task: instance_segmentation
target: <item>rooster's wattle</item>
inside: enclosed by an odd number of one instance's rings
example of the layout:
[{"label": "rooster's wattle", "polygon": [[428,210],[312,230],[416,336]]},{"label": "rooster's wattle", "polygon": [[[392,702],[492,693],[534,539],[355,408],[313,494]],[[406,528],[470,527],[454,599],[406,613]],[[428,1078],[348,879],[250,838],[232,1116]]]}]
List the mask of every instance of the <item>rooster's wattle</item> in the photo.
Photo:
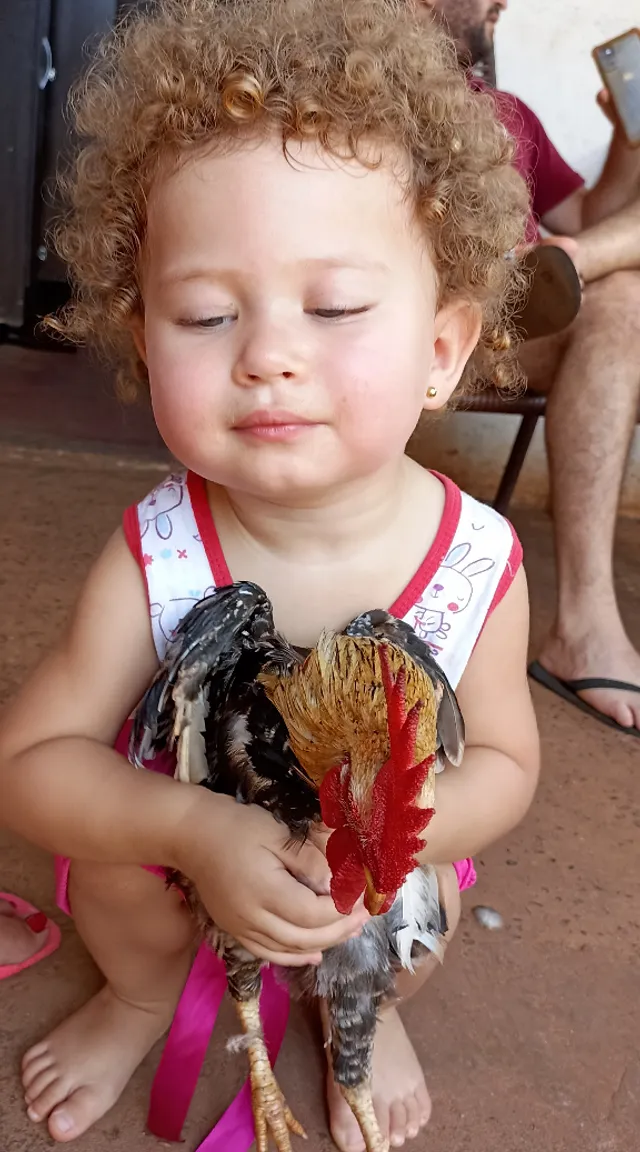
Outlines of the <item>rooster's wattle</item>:
[{"label": "rooster's wattle", "polygon": [[[407,624],[379,610],[360,615],[340,634],[324,633],[311,653],[298,652],[275,630],[271,605],[265,593],[253,583],[238,583],[219,590],[195,606],[178,626],[159,672],[136,712],[130,745],[131,760],[140,766],[157,752],[177,745],[176,777],[266,808],[300,842],[320,823],[332,830],[327,845],[332,897],[339,911],[348,914],[361,896],[372,916],[359,937],[326,951],[319,967],[287,970],[287,978],[294,990],[324,998],[328,1008],[334,1075],[361,1126],[368,1152],[384,1152],[388,1147],[375,1120],[370,1083],[377,1010],[393,992],[396,972],[417,962],[428,950],[440,955],[446,926],[434,869],[416,863],[435,804],[436,760],[440,754],[458,765],[464,749],[464,727],[453,691],[425,645]],[[280,1152],[291,1152],[289,1131],[304,1134],[285,1103],[273,1073],[262,1035],[259,1007],[262,962],[214,924],[188,877],[172,874],[172,880],[182,889],[206,939],[224,958],[230,991],[247,1037],[258,1152],[266,1152],[270,1131]]]}]

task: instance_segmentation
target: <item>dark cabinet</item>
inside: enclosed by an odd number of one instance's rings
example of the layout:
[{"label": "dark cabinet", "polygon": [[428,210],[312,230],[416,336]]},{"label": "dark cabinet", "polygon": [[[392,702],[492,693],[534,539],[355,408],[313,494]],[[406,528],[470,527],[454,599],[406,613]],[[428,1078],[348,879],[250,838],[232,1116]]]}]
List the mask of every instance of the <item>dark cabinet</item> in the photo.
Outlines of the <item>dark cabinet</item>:
[{"label": "dark cabinet", "polygon": [[52,70],[50,40],[50,0],[4,0],[0,12],[0,324],[15,325],[22,324],[25,294],[32,272],[34,217],[37,211],[37,195],[38,169],[44,122],[45,92]]},{"label": "dark cabinet", "polygon": [[[46,242],[47,231],[58,209],[55,196],[55,180],[59,162],[69,148],[70,139],[65,110],[70,86],[82,71],[90,51],[91,41],[101,35],[115,19],[119,8],[117,0],[0,0],[0,325],[18,328],[48,308],[52,290],[65,288],[65,270]],[[39,294],[48,302],[41,309],[35,302]]]}]

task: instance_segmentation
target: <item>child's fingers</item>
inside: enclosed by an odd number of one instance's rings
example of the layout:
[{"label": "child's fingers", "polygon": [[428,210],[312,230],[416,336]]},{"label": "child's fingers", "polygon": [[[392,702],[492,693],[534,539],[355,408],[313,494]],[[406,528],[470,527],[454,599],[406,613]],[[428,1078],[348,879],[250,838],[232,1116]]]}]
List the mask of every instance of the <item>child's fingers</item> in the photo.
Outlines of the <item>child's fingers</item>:
[{"label": "child's fingers", "polygon": [[314,892],[321,893],[329,893],[330,871],[323,851],[311,841],[307,841],[303,846],[291,848],[284,848],[279,858],[289,872],[301,882]]},{"label": "child's fingers", "polygon": [[364,925],[362,916],[351,916],[322,928],[306,929],[265,913],[259,928],[282,949],[292,952],[309,953],[321,952],[342,943],[353,936],[359,935]]},{"label": "child's fingers", "polygon": [[270,885],[271,891],[264,890],[263,905],[266,913],[301,930],[343,929],[346,936],[369,918],[361,902],[348,917],[338,912],[331,896],[325,895],[317,895],[307,887],[284,872],[278,878],[275,884]]},{"label": "child's fingers", "polygon": [[279,951],[275,944],[271,947],[265,945],[249,937],[243,938],[238,936],[238,941],[253,955],[269,964],[285,967],[303,967],[308,965],[317,966],[322,960],[321,952],[304,954]]}]

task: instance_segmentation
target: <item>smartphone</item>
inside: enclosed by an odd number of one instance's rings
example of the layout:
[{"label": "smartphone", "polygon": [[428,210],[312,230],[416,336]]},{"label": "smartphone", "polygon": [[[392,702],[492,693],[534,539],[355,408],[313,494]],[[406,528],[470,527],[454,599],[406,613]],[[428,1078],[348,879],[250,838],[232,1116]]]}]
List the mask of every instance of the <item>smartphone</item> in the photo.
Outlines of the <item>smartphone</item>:
[{"label": "smartphone", "polygon": [[633,147],[640,147],[640,29],[633,29],[593,49],[593,56],[603,81],[609,92],[619,121],[628,142]]}]

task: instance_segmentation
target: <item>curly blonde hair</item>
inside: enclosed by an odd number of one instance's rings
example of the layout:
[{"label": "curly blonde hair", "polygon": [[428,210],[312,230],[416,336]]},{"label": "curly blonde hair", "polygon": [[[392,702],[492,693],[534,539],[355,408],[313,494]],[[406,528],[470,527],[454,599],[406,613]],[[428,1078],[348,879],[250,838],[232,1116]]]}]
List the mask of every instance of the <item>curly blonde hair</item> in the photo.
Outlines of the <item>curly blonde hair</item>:
[{"label": "curly blonde hair", "polygon": [[56,248],[69,267],[74,290],[71,302],[51,324],[69,340],[93,343],[118,365],[121,396],[141,390],[147,371],[135,354],[128,321],[142,307],[141,260],[145,245],[147,196],[161,165],[180,163],[187,153],[277,131],[284,141],[315,138],[327,151],[360,159],[371,155],[371,141],[401,149],[406,160],[407,194],[430,247],[438,276],[441,300],[460,296],[482,307],[483,323],[480,341],[465,376],[466,386],[489,379],[506,388],[516,379],[515,342],[509,319],[523,282],[518,263],[505,257],[523,241],[527,204],[526,188],[512,166],[513,145],[496,120],[491,96],[474,94],[458,68],[452,43],[430,20],[416,14],[408,0],[157,0],[149,11],[126,16],[99,46],[94,61],[71,96],[71,111],[81,147],[61,183],[70,208],[55,230]]}]

